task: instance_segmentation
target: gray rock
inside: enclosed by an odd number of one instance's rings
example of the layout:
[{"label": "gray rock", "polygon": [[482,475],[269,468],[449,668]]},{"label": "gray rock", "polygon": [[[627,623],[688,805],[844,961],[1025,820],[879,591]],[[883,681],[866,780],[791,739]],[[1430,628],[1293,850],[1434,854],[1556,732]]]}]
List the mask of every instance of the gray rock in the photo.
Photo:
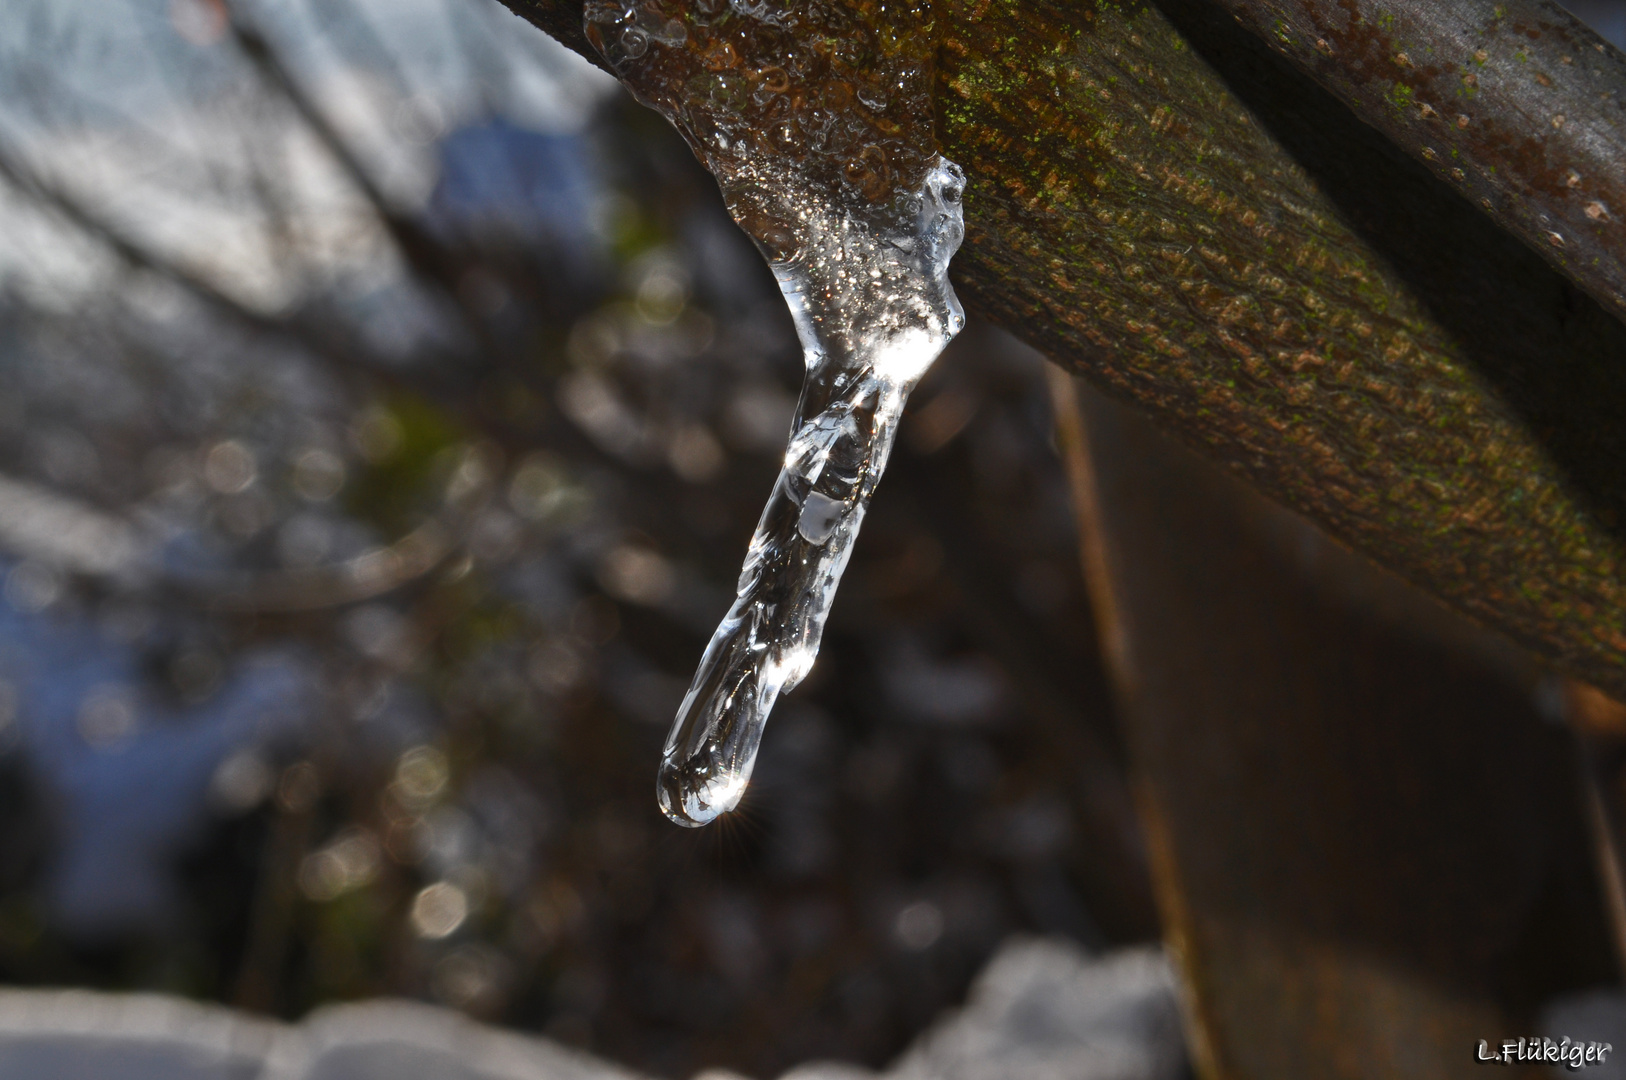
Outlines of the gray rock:
[{"label": "gray rock", "polygon": [[515,1035],[479,1025],[454,1012],[408,1002],[382,1001],[322,1008],[296,1027],[248,1018],[226,1009],[152,995],[110,995],[76,991],[0,991],[0,1076],[48,1080],[642,1080],[637,1074],[542,1039]]},{"label": "gray rock", "polygon": [[1159,948],[1127,949],[1094,959],[1070,941],[1019,938],[1005,945],[979,976],[966,1007],[945,1016],[882,1076],[844,1065],[817,1062],[794,1069],[780,1080],[1172,1080],[1185,1074],[1185,1059],[1173,971]]},{"label": "gray rock", "polygon": [[869,1070],[857,1066],[835,1062],[812,1062],[797,1067],[784,1074],[779,1080],[876,1080],[876,1074]]},{"label": "gray rock", "polygon": [[[636,1073],[540,1038],[517,1035],[474,1023],[456,1012],[408,1002],[380,1001],[324,1008],[297,1025],[277,1024],[216,1007],[161,996],[13,990],[0,992],[0,1077],[27,1077],[31,1080],[642,1080]],[[1172,1080],[1182,1073],[1183,1055],[1172,972],[1158,949],[1135,949],[1093,959],[1069,942],[1027,939],[1006,944],[977,980],[968,1005],[943,1019],[881,1077],[860,1067],[814,1062],[791,1071],[781,1080]]]},{"label": "gray rock", "polygon": [[286,1028],[240,1016],[223,1008],[198,1005],[155,995],[108,995],[79,991],[0,991],[0,1076],[52,1080],[255,1080],[262,1075],[267,1052]]}]

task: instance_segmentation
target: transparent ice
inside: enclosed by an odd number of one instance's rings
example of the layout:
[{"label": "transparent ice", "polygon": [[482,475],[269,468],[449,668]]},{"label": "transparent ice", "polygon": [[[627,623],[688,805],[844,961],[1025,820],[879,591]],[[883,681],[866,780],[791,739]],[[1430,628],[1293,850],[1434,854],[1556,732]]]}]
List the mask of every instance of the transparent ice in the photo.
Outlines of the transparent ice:
[{"label": "transparent ice", "polygon": [[635,95],[670,118],[718,178],[734,217],[764,252],[787,300],[804,350],[806,374],[782,469],[747,551],[734,602],[709,643],[666,742],[656,787],[662,812],[679,825],[700,826],[737,806],[749,782],[767,718],[777,698],[809,674],[851,547],[887,461],[908,394],[965,321],[946,269],[963,236],[961,169],[935,152],[930,131],[929,27],[915,6],[880,23],[838,3],[796,4],[781,0],[692,0],[685,4],[595,0],[586,7],[587,34]]}]

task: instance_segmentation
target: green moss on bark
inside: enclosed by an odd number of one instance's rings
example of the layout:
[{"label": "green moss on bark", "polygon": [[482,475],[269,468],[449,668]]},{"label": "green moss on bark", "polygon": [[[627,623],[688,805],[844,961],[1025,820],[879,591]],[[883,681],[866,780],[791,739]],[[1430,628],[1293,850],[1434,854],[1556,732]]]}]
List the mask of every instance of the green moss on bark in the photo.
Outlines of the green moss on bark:
[{"label": "green moss on bark", "polygon": [[[1160,5],[1013,0],[955,0],[942,44],[937,101],[941,149],[968,170],[967,235],[954,275],[969,308],[1004,325],[1115,396],[1147,411],[1177,435],[1388,568],[1594,683],[1626,695],[1626,611],[1619,572],[1626,509],[1626,327],[1302,76],[1202,0],[1164,0]],[[528,18],[566,4],[511,0]]]}]

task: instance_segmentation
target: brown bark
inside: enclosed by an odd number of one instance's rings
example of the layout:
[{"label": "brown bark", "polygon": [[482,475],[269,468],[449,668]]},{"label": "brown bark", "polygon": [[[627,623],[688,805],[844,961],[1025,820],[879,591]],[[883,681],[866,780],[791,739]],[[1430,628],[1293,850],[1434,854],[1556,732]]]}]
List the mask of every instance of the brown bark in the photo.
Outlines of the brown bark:
[{"label": "brown bark", "polygon": [[1217,0],[1246,26],[1446,183],[1474,202],[1620,317],[1626,310],[1626,57],[1550,0],[1455,0],[1451,3],[1402,4],[1389,0]]},{"label": "brown bark", "polygon": [[[938,132],[943,151],[968,170],[967,240],[954,269],[968,307],[1007,326],[1050,355],[1390,569],[1595,684],[1626,694],[1626,594],[1618,574],[1626,544],[1626,324],[1206,0],[1164,0],[1161,5],[1009,0],[959,0],[947,24],[939,63]],[[512,0],[511,6],[540,25],[566,27],[577,3]]]}]

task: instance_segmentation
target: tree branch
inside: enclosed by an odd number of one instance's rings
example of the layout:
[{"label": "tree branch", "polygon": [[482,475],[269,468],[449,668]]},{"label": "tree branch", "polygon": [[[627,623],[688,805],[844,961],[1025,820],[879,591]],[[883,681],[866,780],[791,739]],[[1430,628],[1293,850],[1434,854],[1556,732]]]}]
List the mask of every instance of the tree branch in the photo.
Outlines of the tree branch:
[{"label": "tree branch", "polygon": [[[436,283],[455,299],[462,267],[456,254],[427,234],[417,221],[399,211],[376,183],[349,143],[343,138],[289,70],[278,51],[272,47],[258,27],[249,22],[237,3],[229,6],[231,17],[228,25],[234,41],[264,79],[288,103],[372,209],[408,264],[423,280]],[[471,321],[470,329],[478,334],[481,328]]]},{"label": "tree branch", "polygon": [[[938,135],[944,153],[967,168],[967,239],[953,270],[968,308],[1011,328],[1057,361],[1152,415],[1169,430],[1373,559],[1593,683],[1626,694],[1626,541],[1626,327],[1570,281],[1207,0],[1162,0],[1160,6],[1030,0],[956,0],[948,5],[938,71]],[[565,0],[511,0],[510,6],[546,27],[567,25],[581,5]]]},{"label": "tree branch", "polygon": [[60,216],[85,235],[105,244],[125,265],[151,273],[177,287],[207,307],[251,331],[271,335],[305,348],[345,375],[362,377],[382,384],[437,396],[446,394],[450,388],[436,375],[409,373],[372,355],[354,334],[342,333],[339,321],[265,315],[246,306],[206,278],[150,248],[63,187],[37,174],[0,144],[0,181]]},{"label": "tree branch", "polygon": [[1626,310],[1626,57],[1554,3],[1537,0],[1457,0],[1419,4],[1380,0],[1217,0],[1238,20],[1449,185],[1474,202],[1620,317]]}]

